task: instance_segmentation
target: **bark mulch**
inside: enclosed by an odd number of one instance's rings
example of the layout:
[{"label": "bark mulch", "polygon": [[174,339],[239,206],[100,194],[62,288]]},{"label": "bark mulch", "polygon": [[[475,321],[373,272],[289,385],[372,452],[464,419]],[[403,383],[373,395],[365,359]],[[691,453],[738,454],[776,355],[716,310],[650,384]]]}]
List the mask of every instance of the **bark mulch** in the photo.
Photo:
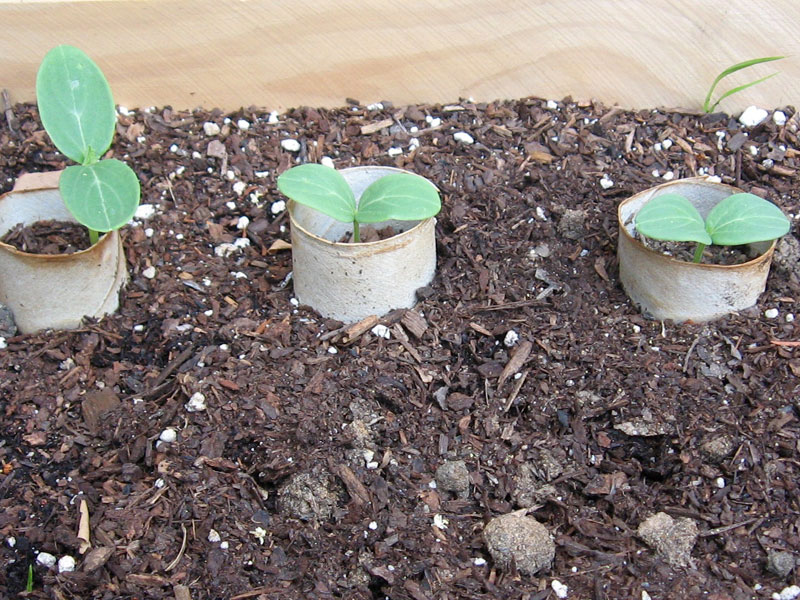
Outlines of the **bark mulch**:
[{"label": "bark mulch", "polygon": [[[556,598],[555,579],[573,599],[768,598],[799,580],[793,564],[800,551],[799,451],[800,361],[795,314],[799,292],[797,226],[783,239],[764,294],[756,307],[708,324],[653,322],[642,317],[618,285],[615,205],[625,197],[671,178],[707,173],[772,200],[793,217],[800,212],[798,114],[784,106],[785,124],[770,118],[748,130],[727,114],[700,115],[668,110],[627,111],[595,104],[532,98],[483,104],[299,108],[278,116],[253,107],[232,113],[164,108],[121,112],[113,153],[138,172],[150,211],[123,230],[131,277],[117,313],[76,330],[5,336],[0,362],[0,597],[71,599],[224,599],[335,598],[417,600]],[[297,161],[318,161],[327,155],[339,168],[362,164],[396,165],[428,177],[442,190],[443,208],[437,223],[438,272],[415,309],[383,317],[389,339],[323,319],[293,299],[288,241],[288,218],[274,178]],[[523,508],[547,528],[556,544],[554,564],[532,576],[494,563],[482,534],[489,519]],[[0,122],[0,187],[6,192],[20,173],[62,168],[65,163],[42,130],[34,106],[17,105],[11,123]],[[683,566],[639,537],[639,524],[657,512],[691,520],[699,534]],[[77,568],[62,572],[36,561],[39,552],[75,558]],[[78,538],[82,507],[90,523],[90,549]],[[216,123],[221,132],[207,135],[205,123]],[[24,592],[33,564],[33,592]]]}]

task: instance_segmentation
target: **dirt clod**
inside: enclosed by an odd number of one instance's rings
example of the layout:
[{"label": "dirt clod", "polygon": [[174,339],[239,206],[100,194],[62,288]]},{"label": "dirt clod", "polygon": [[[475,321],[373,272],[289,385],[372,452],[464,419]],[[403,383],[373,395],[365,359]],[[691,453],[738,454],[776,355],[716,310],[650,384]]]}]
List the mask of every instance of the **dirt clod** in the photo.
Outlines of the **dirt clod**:
[{"label": "dirt clod", "polygon": [[338,499],[331,477],[327,472],[321,469],[314,469],[313,471],[301,473],[294,476],[279,491],[278,496],[280,509],[286,515],[306,521],[324,521],[330,519],[336,506]]},{"label": "dirt clod", "polygon": [[468,468],[463,460],[453,460],[444,462],[436,470],[435,477],[438,488],[447,491],[453,492],[464,498],[468,496],[470,483]]},{"label": "dirt clod", "polygon": [[786,579],[795,567],[796,563],[796,559],[793,553],[784,551],[770,550],[767,554],[766,570],[776,575],[782,579]]},{"label": "dirt clod", "polygon": [[675,519],[663,512],[659,512],[642,522],[637,531],[638,535],[672,566],[679,567],[689,566],[691,559],[691,552],[697,540],[698,530],[696,523],[693,519],[682,517]]},{"label": "dirt clod", "polygon": [[484,530],[484,536],[489,552],[499,567],[503,569],[509,569],[513,564],[519,572],[524,575],[533,576],[541,570],[550,568],[555,555],[555,545],[547,528],[532,517],[524,515],[524,510],[494,518],[486,526]]}]

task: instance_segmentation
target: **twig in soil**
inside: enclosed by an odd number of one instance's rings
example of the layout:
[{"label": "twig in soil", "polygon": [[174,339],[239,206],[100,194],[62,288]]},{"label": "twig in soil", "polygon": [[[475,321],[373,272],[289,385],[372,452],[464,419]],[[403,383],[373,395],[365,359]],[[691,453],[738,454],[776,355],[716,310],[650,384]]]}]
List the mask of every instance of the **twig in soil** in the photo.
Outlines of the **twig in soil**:
[{"label": "twig in soil", "polygon": [[168,176],[165,179],[169,193],[175,207],[179,206],[179,204],[174,193],[173,187],[171,181]]},{"label": "twig in soil", "polygon": [[287,589],[283,588],[279,588],[263,586],[264,587],[255,588],[249,591],[241,593],[231,597],[230,600],[245,600],[249,598],[257,597],[271,592],[280,592],[285,593]]},{"label": "twig in soil", "polygon": [[743,521],[720,527],[714,528],[699,534],[700,537],[707,537],[724,533],[742,526],[747,525],[754,522],[760,518],[754,517]]},{"label": "twig in soil", "polygon": [[774,340],[770,340],[770,343],[774,345],[788,347],[800,347],[800,341],[792,341]]},{"label": "twig in soil", "polygon": [[683,367],[683,371],[685,374],[688,370],[689,360],[692,353],[695,348],[699,342],[702,335],[698,335],[692,343],[689,348],[686,354],[684,361]]},{"label": "twig in soil", "polygon": [[15,475],[15,471],[12,470],[4,479],[0,484],[0,499],[3,499],[5,496],[5,490],[9,485],[13,479]]},{"label": "twig in soil", "polygon": [[370,504],[370,497],[367,489],[348,466],[341,464],[335,470],[337,474],[341,479],[345,485],[349,495],[356,505],[361,506]]},{"label": "twig in soil", "polygon": [[187,544],[187,540],[188,536],[186,528],[182,523],[181,525],[182,532],[183,534],[183,538],[180,550],[178,554],[175,558],[165,569],[165,571],[170,571],[176,567],[180,561],[184,554]]},{"label": "twig in soil", "polygon": [[502,310],[510,310],[523,307],[540,305],[542,301],[534,299],[532,300],[518,301],[499,305],[487,306],[478,306],[466,307],[463,313],[457,316],[466,316],[470,313],[484,312],[488,312]]},{"label": "twig in soil", "polygon": [[513,389],[508,399],[505,404],[503,412],[506,413],[509,411],[514,401],[517,397],[531,369],[526,369],[522,374],[515,384]]},{"label": "twig in soil", "polygon": [[190,358],[194,350],[193,345],[190,345],[168,364],[154,382],[151,389],[157,388],[160,385],[179,367]]},{"label": "twig in soil", "polygon": [[2,98],[5,116],[9,129],[13,135],[18,136],[18,129],[19,123],[13,111],[10,101],[9,94],[7,89],[2,89]]}]

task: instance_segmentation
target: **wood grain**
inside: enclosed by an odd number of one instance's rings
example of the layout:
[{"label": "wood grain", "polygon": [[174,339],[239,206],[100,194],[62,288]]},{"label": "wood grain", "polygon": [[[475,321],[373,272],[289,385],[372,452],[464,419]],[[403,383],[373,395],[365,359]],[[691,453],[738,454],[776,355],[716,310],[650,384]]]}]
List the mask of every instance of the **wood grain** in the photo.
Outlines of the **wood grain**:
[{"label": "wood grain", "polygon": [[36,68],[47,49],[62,42],[78,45],[95,58],[111,82],[117,103],[132,107],[172,105],[178,108],[218,107],[230,110],[251,105],[278,110],[297,105],[341,106],[349,96],[366,103],[387,99],[399,104],[422,102],[452,102],[467,96],[480,101],[533,95],[548,98],[599,99],[607,103],[639,108],[664,106],[698,109],[711,81],[721,69],[748,58],[781,54],[789,58],[732,76],[731,86],[780,70],[780,75],[722,103],[721,109],[733,112],[753,103],[770,108],[795,103],[800,93],[800,4],[795,0],[756,2],[749,0],[504,0],[383,0],[379,2],[315,0],[176,0],[168,2],[113,0],[102,2],[25,2],[0,0],[0,18],[4,32],[0,39],[0,87],[9,88],[13,101],[33,100]]}]

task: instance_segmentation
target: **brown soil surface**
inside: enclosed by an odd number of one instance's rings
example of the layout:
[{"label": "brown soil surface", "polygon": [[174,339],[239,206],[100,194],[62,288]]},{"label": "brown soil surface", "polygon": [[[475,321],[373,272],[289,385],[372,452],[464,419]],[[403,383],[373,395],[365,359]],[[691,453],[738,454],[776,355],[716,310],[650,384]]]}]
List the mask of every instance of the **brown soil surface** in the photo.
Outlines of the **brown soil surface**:
[{"label": "brown soil surface", "polygon": [[[759,256],[758,252],[748,246],[729,246],[709,245],[704,249],[701,264],[730,265],[743,264]],[[693,242],[684,242],[662,241],[639,237],[647,247],[684,262],[693,262],[697,244]]]},{"label": "brown soil surface", "polygon": [[60,221],[40,221],[28,226],[17,225],[7,232],[0,240],[12,246],[21,251],[34,254],[71,254],[86,249],[91,246],[87,229],[79,224]]},{"label": "brown soil surface", "polygon": [[[400,233],[395,228],[388,226],[378,229],[370,225],[361,225],[359,229],[361,243],[368,243],[388,239]],[[354,243],[353,232],[345,233],[338,241],[340,243]]]},{"label": "brown soil surface", "polygon": [[[0,598],[129,599],[554,599],[559,581],[570,599],[762,599],[799,581],[791,562],[800,554],[800,335],[794,314],[799,296],[797,225],[781,244],[765,293],[755,308],[706,325],[651,322],[641,317],[619,286],[616,263],[616,203],[661,181],[668,170],[678,178],[706,172],[769,199],[791,215],[800,213],[798,118],[790,106],[784,127],[769,120],[744,134],[735,118],[653,110],[633,112],[565,99],[553,109],[533,98],[484,104],[293,110],[272,121],[266,111],[151,110],[121,115],[113,152],[137,171],[153,215],[123,229],[131,276],[118,313],[77,330],[5,337],[0,368]],[[292,303],[290,252],[269,250],[276,241],[290,239],[274,178],[299,160],[318,161],[327,155],[340,167],[371,163],[402,167],[430,178],[443,193],[443,209],[437,220],[439,272],[415,311],[389,314],[390,340],[367,332],[350,340],[342,326]],[[19,173],[63,168],[30,106],[15,106],[18,131],[0,122],[0,184],[5,192]],[[539,563],[494,560],[483,534],[488,521],[522,508],[544,526],[555,544],[553,565],[545,539]],[[655,541],[651,516],[660,511],[677,519],[680,541]],[[37,552],[76,558],[77,570],[61,573],[36,562]],[[83,503],[89,513],[91,548],[82,552],[78,533]],[[364,136],[360,128],[386,119],[394,125]],[[245,236],[251,244],[217,253],[214,249]],[[34,592],[23,596],[29,565],[34,565]],[[282,149],[287,137],[301,142],[298,154]],[[204,134],[206,121],[220,125],[219,135]],[[473,144],[455,141],[461,131],[472,135]],[[511,530],[497,539],[519,539]]]}]

